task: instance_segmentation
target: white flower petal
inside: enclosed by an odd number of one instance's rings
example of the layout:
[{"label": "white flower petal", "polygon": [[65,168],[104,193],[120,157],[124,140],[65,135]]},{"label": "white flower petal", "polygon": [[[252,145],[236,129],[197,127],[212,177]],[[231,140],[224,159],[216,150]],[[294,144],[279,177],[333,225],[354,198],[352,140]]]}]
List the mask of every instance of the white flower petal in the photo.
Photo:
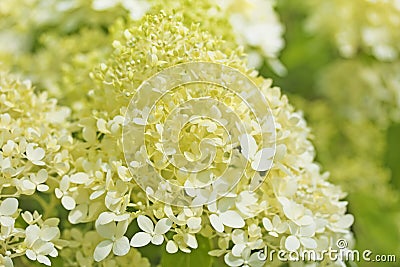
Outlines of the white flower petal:
[{"label": "white flower petal", "polygon": [[231,210],[229,210],[220,214],[220,216],[219,216],[221,220],[224,225],[233,228],[240,228],[244,227],[245,223],[245,222],[241,216],[235,211]]},{"label": "white flower petal", "polygon": [[31,247],[35,241],[39,238],[40,233],[40,229],[39,226],[35,225],[31,225],[27,227],[25,231],[26,239],[25,237],[25,242],[29,248],[30,247]]},{"label": "white flower petal", "polygon": [[254,252],[249,258],[247,262],[248,262],[249,266],[254,267],[263,267],[265,262],[265,260],[261,260],[260,258],[266,257],[260,255],[260,251],[256,252]]},{"label": "white flower petal", "polygon": [[51,266],[51,262],[50,259],[46,256],[42,255],[38,255],[37,257],[37,261],[40,263],[47,265],[47,266]]},{"label": "white flower petal", "polygon": [[41,192],[46,192],[49,188],[50,187],[44,184],[40,184],[37,186],[37,190]]},{"label": "white flower petal", "polygon": [[103,237],[107,239],[111,239],[115,236],[116,228],[117,227],[115,222],[111,222],[107,224],[97,224],[96,227],[97,232]]},{"label": "white flower petal", "polygon": [[114,221],[118,222],[125,221],[129,219],[130,215],[129,213],[126,213],[122,214],[116,215]]},{"label": "white flower petal", "polygon": [[88,182],[89,181],[89,177],[86,173],[80,172],[77,173],[72,175],[71,175],[69,179],[70,182],[78,184],[84,184]]},{"label": "white flower petal", "polygon": [[206,204],[209,200],[208,196],[204,194],[203,190],[196,190],[196,193],[195,197],[192,202],[192,206],[200,206]]},{"label": "white flower petal", "polygon": [[117,170],[118,174],[118,175],[121,179],[121,180],[126,182],[131,180],[130,173],[129,174],[129,169],[127,167],[123,166],[119,166]]},{"label": "white flower petal", "polygon": [[12,259],[9,257],[7,256],[3,258],[4,267],[14,267],[14,265]]},{"label": "white flower petal", "polygon": [[98,119],[96,125],[99,131],[103,133],[109,133],[109,131],[107,129],[107,122],[103,119]]},{"label": "white flower petal", "polygon": [[153,233],[154,229],[154,225],[152,221],[148,217],[141,215],[139,215],[137,219],[137,221],[139,228],[148,233]]},{"label": "white flower petal", "polygon": [[35,183],[34,183],[31,181],[27,179],[23,179],[25,180],[22,180],[22,188],[25,190],[35,190],[36,186]]},{"label": "white flower petal", "polygon": [[183,210],[184,214],[188,217],[190,217],[194,216],[194,214],[193,210],[189,209],[191,208],[186,207],[185,206]]},{"label": "white flower petal", "polygon": [[231,235],[231,238],[234,244],[239,244],[247,242],[247,233],[244,231],[240,229],[237,229],[233,231]]},{"label": "white flower petal", "polygon": [[254,158],[255,155],[258,147],[256,142],[253,136],[248,134],[244,134],[239,137],[239,140],[241,148],[241,153],[243,154],[245,158],[249,160]]},{"label": "white flower petal", "polygon": [[106,258],[110,253],[113,247],[113,242],[110,240],[104,240],[97,245],[94,251],[93,257],[96,262],[99,262]]},{"label": "white flower petal", "polygon": [[164,218],[162,219],[156,223],[155,230],[154,228],[154,233],[157,234],[161,235],[164,234],[169,231],[172,225],[172,221],[171,220],[167,218]]},{"label": "white flower petal", "polygon": [[46,255],[52,252],[55,248],[54,244],[50,242],[35,242],[33,247],[35,250],[35,251],[37,254]]},{"label": "white flower petal", "polygon": [[63,192],[58,188],[55,188],[55,194],[58,199],[59,199],[63,196]]},{"label": "white flower petal", "polygon": [[155,245],[161,245],[163,243],[164,239],[163,235],[155,234],[152,238],[151,243]]},{"label": "white flower petal", "polygon": [[199,229],[201,226],[201,218],[199,217],[192,217],[187,220],[187,224],[190,229]]},{"label": "white flower petal", "polygon": [[41,230],[39,237],[44,241],[50,241],[59,236],[60,232],[58,228],[59,227],[49,227]]},{"label": "white flower petal", "polygon": [[277,237],[279,236],[277,232],[272,231],[268,233],[268,234],[272,236]]},{"label": "white flower petal", "polygon": [[243,251],[246,247],[246,244],[236,244],[238,245],[234,245],[232,249],[232,254],[237,257],[240,257]]},{"label": "white flower petal", "polygon": [[25,222],[29,224],[33,221],[33,218],[32,214],[28,211],[24,211],[26,212],[21,213],[21,215]]},{"label": "white flower petal", "polygon": [[48,218],[50,219],[46,219],[43,223],[43,225],[50,227],[57,227],[59,225],[60,221],[60,219],[58,218]]},{"label": "white flower petal", "polygon": [[176,243],[172,240],[169,240],[166,245],[166,251],[171,254],[173,254],[177,252],[178,251],[178,247]]},{"label": "white flower petal", "polygon": [[46,164],[42,161],[32,160],[32,162],[34,165],[43,166]]},{"label": "white flower petal", "polygon": [[229,266],[235,267],[240,266],[242,266],[244,262],[245,261],[241,258],[233,256],[233,254],[231,253],[229,253],[225,255],[224,258],[225,263]]},{"label": "white flower petal", "polygon": [[343,229],[349,228],[354,222],[354,216],[351,214],[346,214],[337,222],[336,223],[337,226]]},{"label": "white flower petal", "polygon": [[301,245],[302,243],[304,247],[309,249],[313,249],[317,248],[317,243],[313,238],[305,237],[301,237],[300,239]]},{"label": "white flower petal", "polygon": [[192,196],[190,197],[195,197],[197,194],[196,189],[188,179],[185,183],[185,188],[184,188],[187,195]]},{"label": "white flower petal", "polygon": [[39,184],[43,183],[47,180],[48,176],[48,174],[46,170],[47,169],[41,169],[36,175],[32,175],[31,179],[34,183]]},{"label": "white flower petal", "polygon": [[1,216],[0,219],[0,223],[2,226],[9,227],[13,226],[15,222],[15,219],[10,217],[5,216]]},{"label": "white flower petal", "polygon": [[130,242],[130,245],[133,247],[141,247],[145,246],[150,243],[151,239],[152,241],[152,237],[149,233],[141,232],[137,232],[132,238]]},{"label": "white flower petal", "polygon": [[116,228],[115,233],[116,238],[119,238],[123,236],[126,232],[129,225],[129,223],[126,219],[126,221],[122,221],[118,223],[117,224]]},{"label": "white flower petal", "polygon": [[314,235],[315,234],[316,226],[315,224],[309,224],[311,225],[303,226],[300,228],[300,235],[304,237],[310,237]]},{"label": "white flower petal", "polygon": [[221,221],[219,217],[215,214],[211,214],[209,218],[210,220],[210,222],[214,229],[218,232],[222,233],[224,230],[224,226]]},{"label": "white flower petal", "polygon": [[81,222],[85,219],[87,218],[88,209],[88,205],[80,204],[82,205],[79,205],[69,213],[68,219],[70,223],[75,224]]},{"label": "white flower petal", "polygon": [[7,198],[1,203],[0,208],[0,214],[8,216],[13,214],[17,211],[18,207],[18,200],[15,198]]},{"label": "white flower petal", "polygon": [[97,190],[99,191],[94,191],[90,196],[90,200],[93,200],[99,197],[105,193],[105,190]]},{"label": "white flower petal", "polygon": [[185,243],[190,247],[194,249],[196,249],[198,247],[198,243],[196,238],[195,235],[190,234],[186,234],[184,237]]},{"label": "white flower petal", "polygon": [[314,223],[314,221],[312,217],[308,215],[306,215],[300,218],[300,219],[296,221],[299,225],[309,225]]},{"label": "white flower petal", "polygon": [[44,158],[45,154],[45,150],[39,147],[35,149],[34,146],[35,145],[31,143],[27,145],[26,150],[27,157],[30,161],[34,162],[35,161],[39,161]]},{"label": "white flower petal", "polygon": [[27,250],[26,250],[25,254],[28,259],[35,261],[36,259],[36,254],[33,250],[29,249]]},{"label": "white flower petal", "polygon": [[57,257],[58,256],[58,252],[56,248],[55,247],[52,251],[52,252],[49,253],[49,256],[53,257]]},{"label": "white flower petal", "polygon": [[99,216],[97,220],[96,219],[96,224],[107,224],[113,221],[114,221],[115,217],[116,217],[115,213],[109,212],[102,212]]},{"label": "white flower petal", "polygon": [[276,226],[275,227],[276,232],[281,234],[285,232],[287,230],[288,226],[288,224],[286,223],[281,223]]},{"label": "white flower petal", "polygon": [[130,249],[129,239],[125,236],[123,236],[115,241],[113,247],[113,253],[118,256],[122,256],[127,255]]},{"label": "white flower petal", "polygon": [[217,205],[216,201],[213,201],[213,202],[207,205],[207,209],[211,212],[216,213],[218,209],[217,210]]},{"label": "white flower petal", "polygon": [[298,239],[294,236],[288,236],[285,241],[285,248],[290,251],[295,251],[300,247],[300,243]]},{"label": "white flower petal", "polygon": [[75,199],[69,196],[63,196],[61,200],[61,202],[64,208],[68,210],[73,210],[76,206],[76,204]]},{"label": "white flower petal", "polygon": [[132,122],[139,125],[146,125],[146,120],[142,118],[134,118],[133,117]]},{"label": "white flower petal", "polygon": [[60,191],[64,192],[68,190],[70,185],[69,176],[65,176],[67,175],[63,176],[63,177],[60,182],[59,189],[60,187]]},{"label": "white flower petal", "polygon": [[271,220],[267,218],[263,218],[263,220],[262,220],[264,228],[268,231],[272,231],[273,230],[273,226],[271,221],[269,221]]},{"label": "white flower petal", "polygon": [[257,152],[251,165],[254,170],[259,171],[265,171],[271,168],[272,162],[271,158],[272,158],[274,151],[272,148],[263,148],[263,149]]}]

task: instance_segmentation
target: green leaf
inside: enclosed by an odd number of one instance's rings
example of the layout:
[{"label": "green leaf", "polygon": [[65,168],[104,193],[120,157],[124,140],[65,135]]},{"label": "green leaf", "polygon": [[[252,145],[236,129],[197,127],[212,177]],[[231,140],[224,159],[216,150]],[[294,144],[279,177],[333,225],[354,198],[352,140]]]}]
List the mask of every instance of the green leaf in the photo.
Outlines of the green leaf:
[{"label": "green leaf", "polygon": [[[382,204],[376,196],[372,193],[367,193],[360,192],[349,195],[350,212],[354,214],[356,219],[352,228],[355,234],[356,240],[356,247],[361,253],[365,250],[371,250],[374,254],[387,255],[395,254],[397,259],[399,256],[399,246],[400,234],[397,228],[397,223],[398,209],[394,203],[392,205],[386,204]],[[393,266],[393,263],[388,262],[386,265],[381,262],[376,266]]]},{"label": "green leaf", "polygon": [[199,248],[195,249],[190,253],[184,253],[180,251],[174,254],[169,254],[164,250],[162,254],[161,261],[161,267],[175,267],[179,266],[192,267],[211,267],[213,262],[213,257],[207,254],[211,249],[209,239],[198,235],[196,237],[198,242]]},{"label": "green leaf", "polygon": [[398,138],[400,135],[400,123],[395,123],[397,124],[392,124],[389,128],[387,134],[387,143],[388,141],[387,149],[385,157],[385,161],[387,165],[391,170],[392,175],[392,179],[391,181],[396,188],[400,191],[400,152],[399,154],[400,148],[400,142],[398,142]]}]

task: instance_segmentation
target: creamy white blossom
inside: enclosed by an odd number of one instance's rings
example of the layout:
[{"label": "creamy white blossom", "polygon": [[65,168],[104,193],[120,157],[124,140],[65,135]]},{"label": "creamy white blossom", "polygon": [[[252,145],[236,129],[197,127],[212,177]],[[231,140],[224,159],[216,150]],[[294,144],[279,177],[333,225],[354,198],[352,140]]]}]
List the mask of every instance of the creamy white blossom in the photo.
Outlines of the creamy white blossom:
[{"label": "creamy white blossom", "polygon": [[130,245],[134,247],[140,247],[145,246],[151,242],[152,244],[157,245],[161,245],[164,241],[164,234],[169,231],[173,223],[169,219],[165,218],[161,219],[154,225],[151,219],[140,214],[137,220],[139,227],[144,232],[139,232],[134,235],[130,241]]},{"label": "creamy white blossom", "polygon": [[110,222],[106,224],[97,224],[96,227],[97,232],[104,238],[106,238],[106,240],[101,241],[96,247],[94,251],[94,255],[93,256],[95,261],[101,261],[107,257],[111,251],[118,256],[122,256],[127,255],[130,249],[129,240],[125,235],[126,231],[129,224],[128,221],[122,221],[117,223],[113,222]]},{"label": "creamy white blossom", "polygon": [[15,218],[11,215],[13,215],[17,212],[18,206],[18,200],[14,198],[8,198],[4,200],[3,200],[0,205],[0,223],[2,226],[9,227],[15,224]]},{"label": "creamy white blossom", "polygon": [[58,238],[60,234],[58,227],[50,226],[46,226],[40,227],[37,225],[31,225],[26,228],[26,237],[24,242],[27,248],[25,254],[30,260],[37,261],[46,265],[51,266],[51,262],[48,256],[54,257],[58,256],[58,252],[54,245],[51,241]]}]

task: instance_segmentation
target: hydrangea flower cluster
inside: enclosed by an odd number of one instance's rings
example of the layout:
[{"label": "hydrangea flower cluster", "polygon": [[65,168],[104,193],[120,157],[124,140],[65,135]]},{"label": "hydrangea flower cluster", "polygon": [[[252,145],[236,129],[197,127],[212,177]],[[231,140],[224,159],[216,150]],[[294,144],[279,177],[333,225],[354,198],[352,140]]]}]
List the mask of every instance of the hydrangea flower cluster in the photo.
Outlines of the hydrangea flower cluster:
[{"label": "hydrangea flower cluster", "polygon": [[228,1],[221,0],[216,1],[226,14],[230,14],[229,19],[236,37],[236,41],[246,47],[246,52],[248,56],[250,67],[260,68],[265,58],[274,71],[281,75],[285,74],[285,69],[278,59],[279,53],[284,46],[283,34],[284,32],[284,26],[280,23],[278,15],[275,10],[275,0],[234,0]]},{"label": "hydrangea flower cluster", "polygon": [[[75,169],[80,171],[64,178],[58,190],[64,207],[69,210],[69,221],[74,224],[94,221],[97,233],[103,238],[94,251],[94,260],[101,261],[110,254],[121,255],[129,254],[130,246],[139,247],[149,244],[160,245],[165,243],[168,252],[173,253],[178,251],[189,252],[199,247],[197,240],[200,235],[213,239],[218,245],[210,254],[223,257],[229,266],[239,266],[252,259],[259,265],[264,263],[255,254],[267,247],[275,247],[293,251],[308,249],[322,250],[334,245],[336,240],[344,236],[351,239],[349,229],[353,221],[352,215],[346,214],[346,202],[340,200],[345,196],[340,189],[327,181],[328,175],[322,174],[320,168],[314,161],[315,152],[308,138],[309,132],[301,113],[295,111],[279,88],[271,87],[271,81],[257,76],[257,72],[247,68],[241,50],[232,50],[230,45],[202,30],[195,23],[187,29],[180,16],[172,16],[162,12],[158,15],[149,15],[131,26],[121,25],[122,36],[113,42],[114,51],[112,58],[100,65],[91,75],[96,80],[96,86],[89,94],[90,100],[86,110],[82,112],[79,124],[82,128],[81,141],[74,152],[81,157],[76,158]],[[123,119],[130,100],[139,86],[147,79],[161,70],[187,61],[200,61],[222,63],[240,70],[249,76],[269,102],[276,125],[277,153],[267,178],[258,191],[250,191],[248,182],[240,182],[230,194],[210,204],[196,207],[182,207],[172,206],[147,197],[148,192],[142,191],[136,183],[124,159],[122,137]],[[135,221],[140,229],[130,240],[126,234],[128,226]],[[162,161],[156,156],[148,159],[162,169]],[[157,138],[157,131],[149,130],[149,138]],[[212,124],[206,123],[200,132],[213,128]],[[178,178],[183,184],[188,178],[183,176]],[[213,95],[218,99],[222,96],[216,91]],[[255,155],[258,149],[252,149],[251,155]],[[138,157],[145,155],[138,150]],[[165,108],[156,112],[167,112]]]},{"label": "hydrangea flower cluster", "polygon": [[[260,67],[265,58],[275,71],[282,74],[285,70],[281,63],[277,59],[281,50],[284,45],[283,35],[284,29],[275,10],[275,0],[219,0],[214,3],[206,1],[202,3],[196,3],[198,11],[186,12],[191,19],[196,19],[196,13],[199,12],[197,18],[200,19],[202,24],[209,24],[205,28],[213,33],[219,31],[221,34],[226,35],[227,26],[220,25],[225,29],[222,31],[218,29],[213,29],[213,24],[204,20],[204,16],[209,17],[212,21],[225,20],[230,26],[235,39],[238,43],[244,46],[249,54],[250,65],[253,67]],[[148,0],[146,1],[120,1],[121,5],[130,10],[132,19],[137,20],[146,12],[163,9],[164,10],[181,10],[185,7],[191,7],[193,2],[185,0],[172,3],[161,1],[156,1]],[[114,7],[117,2],[113,1],[97,0],[93,2],[93,8],[97,10],[105,10],[111,7]]]},{"label": "hydrangea flower cluster", "polygon": [[[70,132],[68,119],[70,115],[70,108],[58,106],[56,100],[48,98],[46,92],[38,94],[35,93],[30,81],[20,81],[3,72],[0,76],[0,163],[1,174],[0,213],[1,235],[0,240],[1,254],[0,263],[8,267],[13,265],[13,261],[17,260],[18,264],[25,261],[21,256],[26,256],[27,259],[51,266],[50,257],[57,257],[61,249],[69,250],[71,237],[66,234],[66,239],[60,239],[59,218],[49,218],[49,215],[57,215],[57,209],[60,205],[58,200],[59,190],[55,190],[66,178],[60,179],[71,171],[73,158],[70,152],[74,147],[74,142]],[[143,261],[137,251],[133,250],[130,255],[138,262]],[[79,174],[74,174],[76,179],[83,179]],[[32,207],[40,207],[40,211],[32,210]],[[79,228],[70,230],[79,233]],[[67,198],[63,203],[69,203]],[[73,238],[77,238],[74,233]]]},{"label": "hydrangea flower cluster", "polygon": [[56,218],[43,219],[41,214],[36,211],[31,212],[20,206],[25,200],[18,201],[19,198],[37,201],[46,206],[45,198],[42,194],[49,193],[49,185],[57,183],[57,177],[70,171],[69,154],[65,148],[72,145],[72,138],[66,128],[66,119],[70,114],[68,108],[58,107],[55,100],[48,99],[45,93],[38,95],[34,94],[31,83],[27,81],[23,82],[10,78],[4,73],[0,73],[0,166],[1,170],[0,213],[1,235],[0,241],[1,247],[1,263],[6,266],[13,266],[13,258],[25,255],[28,259],[48,265],[51,265],[49,257],[56,257],[63,244],[60,239],[60,231],[58,227],[60,220]]},{"label": "hydrangea flower cluster", "polygon": [[77,69],[75,74],[81,74],[82,78],[79,82],[84,84],[87,76],[83,75],[94,58],[98,58],[105,48],[105,44],[109,42],[105,31],[117,18],[128,16],[129,11],[119,5],[102,11],[97,10],[92,7],[91,1],[82,1],[78,0],[70,1],[36,0],[19,0],[15,1],[1,1],[0,6],[0,14],[2,18],[0,22],[0,60],[10,69],[27,77],[35,84],[48,91],[50,96],[56,97],[64,103],[70,104],[71,100],[80,97],[75,95],[77,90],[71,91],[68,86],[69,79],[64,74],[71,68]]},{"label": "hydrangea flower cluster", "polygon": [[[117,19],[138,21],[145,13],[155,14],[162,10],[183,14],[188,27],[192,23],[200,23],[201,28],[225,39],[236,45],[235,40],[239,41],[250,54],[249,61],[254,66],[262,64],[263,58],[256,53],[263,55],[276,72],[282,72],[283,69],[278,59],[279,52],[283,47],[283,28],[273,8],[273,1],[268,0],[246,1],[222,1],[218,3],[211,1],[204,1],[200,3],[193,0],[166,1],[162,0],[151,0],[113,1],[102,0],[84,1],[79,0],[69,1],[39,0],[31,1],[23,0],[0,2],[0,14],[3,18],[0,22],[0,60],[15,72],[22,74],[40,87],[47,90],[52,97],[57,97],[61,103],[69,106],[74,110],[79,110],[84,103],[81,96],[81,90],[85,93],[91,89],[87,78],[90,71],[99,58],[106,58],[110,52],[109,43],[115,39],[115,32],[112,26]],[[245,4],[245,9],[238,8],[241,4]],[[268,36],[268,42],[263,38]],[[261,32],[269,34],[259,34]],[[196,9],[191,8],[195,5]]]},{"label": "hydrangea flower cluster", "polygon": [[[2,172],[0,194],[1,251],[0,262],[7,267],[28,260],[51,265],[50,257],[61,257],[64,266],[150,266],[149,261],[141,256],[137,249],[148,245],[163,246],[168,253],[191,252],[199,247],[199,238],[208,237],[213,245],[209,254],[223,259],[228,266],[263,266],[265,262],[261,255],[266,248],[299,251],[310,249],[321,251],[334,246],[339,238],[352,239],[350,228],[354,220],[352,215],[346,213],[345,193],[328,181],[328,176],[314,160],[315,152],[309,139],[310,131],[301,113],[295,110],[277,87],[249,67],[241,47],[236,47],[232,32],[228,30],[226,41],[199,23],[196,12],[186,16],[182,9],[174,12],[156,10],[160,4],[154,4],[153,9],[143,1],[140,15],[126,2],[95,1],[87,7],[101,13],[115,8],[131,18],[126,20],[117,20],[107,33],[99,29],[103,22],[86,22],[81,16],[77,23],[87,23],[87,28],[76,34],[53,17],[33,23],[40,33],[49,25],[57,25],[65,38],[50,34],[41,35],[41,41],[54,48],[43,54],[48,60],[59,44],[68,49],[61,57],[72,58],[62,69],[62,75],[54,77],[54,95],[68,91],[73,109],[59,106],[55,100],[47,98],[47,93],[35,93],[30,83],[7,78],[5,74],[0,74],[0,165]],[[272,118],[259,128],[251,114],[235,95],[218,86],[183,86],[157,104],[151,114],[158,123],[146,128],[147,145],[134,152],[138,160],[127,163],[124,154],[123,131],[129,103],[142,83],[164,69],[186,62],[204,62],[222,64],[241,71],[258,88],[254,93],[260,93],[268,102]],[[164,152],[156,145],[163,131],[174,131],[176,124],[168,128],[165,120],[182,101],[202,97],[209,97],[228,105],[250,132],[227,144],[228,135],[214,121],[201,118],[193,121],[191,126],[184,129],[181,146],[185,148],[184,159],[194,163],[204,152],[211,153],[212,149],[197,150],[203,139],[212,140],[216,150],[212,166],[204,180],[192,178],[176,170],[163,158]],[[197,205],[176,206],[156,200],[151,190],[143,190],[136,181],[144,172],[133,172],[144,162],[156,167],[161,175],[182,185],[204,182],[224,171],[224,166],[233,156],[249,163],[238,183],[232,185],[230,192],[216,199],[209,186],[199,190],[187,190],[186,194],[198,200]],[[272,26],[275,37],[280,36],[282,29],[273,15],[270,22],[256,17],[260,25],[254,25],[253,16],[240,13],[232,2],[225,6],[214,7],[206,5],[210,14],[217,14],[218,22],[230,20],[241,41],[249,38],[251,46],[264,45],[264,41],[252,36],[242,37],[248,27],[262,28],[267,24]],[[282,45],[281,41],[274,41],[261,48],[268,57],[274,58]],[[74,5],[56,4],[56,10],[77,15],[82,10],[78,0]],[[276,153],[257,144],[265,136],[273,138]],[[75,51],[76,44],[99,38],[100,49],[94,49],[91,43]],[[90,65],[100,61],[88,79],[78,73],[89,74]],[[218,117],[222,110],[215,105],[208,109]],[[33,210],[29,200],[38,204],[42,210]],[[233,15],[229,19],[220,14],[228,10]],[[257,190],[252,186],[252,177],[260,184]],[[11,12],[12,3],[1,12]],[[272,12],[272,2],[268,2],[266,9]],[[173,157],[177,154],[171,149],[166,152]],[[168,193],[168,188],[161,185],[160,189]],[[140,117],[133,121],[141,125]],[[154,14],[141,16],[146,11]],[[331,264],[327,258],[322,263]],[[237,79],[228,75],[227,80]],[[42,5],[46,1],[34,1]]]},{"label": "hydrangea flower cluster", "polygon": [[[307,27],[312,31],[322,32],[328,35],[336,44],[343,57],[352,57],[357,54],[362,50],[382,61],[392,61],[398,58],[400,35],[398,31],[400,24],[399,13],[400,15],[400,5],[398,1],[376,0],[360,0],[354,1],[337,0],[333,1],[310,1],[309,7],[313,12],[308,22]],[[336,16],[331,16],[331,14],[336,14]]]}]

